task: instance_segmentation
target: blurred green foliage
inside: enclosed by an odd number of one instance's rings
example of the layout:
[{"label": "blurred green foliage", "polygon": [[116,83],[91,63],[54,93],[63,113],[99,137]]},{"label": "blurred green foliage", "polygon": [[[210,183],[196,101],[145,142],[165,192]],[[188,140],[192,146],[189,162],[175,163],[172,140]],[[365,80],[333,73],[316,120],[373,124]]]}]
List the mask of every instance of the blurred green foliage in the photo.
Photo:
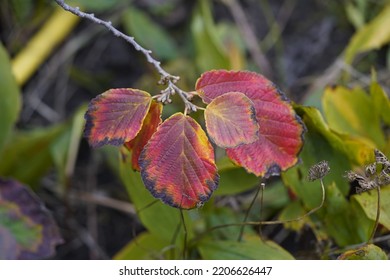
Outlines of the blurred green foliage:
[{"label": "blurred green foliage", "polygon": [[1,79],[0,86],[0,100],[3,100],[0,103],[0,146],[0,154],[3,150],[5,145],[9,140],[12,129],[16,122],[21,108],[21,101],[20,92],[18,87],[12,75],[11,64],[7,53],[5,49],[1,43],[0,46],[0,75]]}]

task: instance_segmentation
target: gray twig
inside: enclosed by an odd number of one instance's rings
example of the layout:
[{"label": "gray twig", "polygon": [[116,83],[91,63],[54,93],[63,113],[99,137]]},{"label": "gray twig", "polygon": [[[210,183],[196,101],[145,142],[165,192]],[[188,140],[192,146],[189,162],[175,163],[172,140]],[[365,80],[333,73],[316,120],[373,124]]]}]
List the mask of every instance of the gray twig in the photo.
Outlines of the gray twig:
[{"label": "gray twig", "polygon": [[132,45],[135,49],[143,54],[148,62],[153,65],[160,75],[159,84],[164,85],[168,85],[166,89],[161,91],[160,95],[156,96],[158,101],[165,103],[170,103],[170,96],[176,93],[178,93],[181,98],[184,102],[185,106],[185,112],[195,111],[200,108],[189,101],[193,94],[185,92],[175,85],[181,77],[172,75],[166,71],[161,67],[161,62],[152,57],[152,51],[144,48],[139,44],[135,41],[134,37],[129,36],[120,31],[113,26],[111,21],[105,21],[98,18],[92,13],[87,13],[80,11],[80,7],[72,7],[68,5],[62,0],[55,0],[56,3],[65,10],[70,12],[79,17],[88,19],[93,22],[104,26],[112,33],[116,36],[123,39],[128,43]]},{"label": "gray twig", "polygon": [[239,2],[235,0],[221,0],[230,10],[235,21],[239,29],[243,36],[243,38],[246,42],[250,53],[253,59],[256,64],[262,71],[264,75],[268,77],[272,77],[272,69],[270,64],[259,45],[255,34],[249,22],[248,21],[244,11]]}]

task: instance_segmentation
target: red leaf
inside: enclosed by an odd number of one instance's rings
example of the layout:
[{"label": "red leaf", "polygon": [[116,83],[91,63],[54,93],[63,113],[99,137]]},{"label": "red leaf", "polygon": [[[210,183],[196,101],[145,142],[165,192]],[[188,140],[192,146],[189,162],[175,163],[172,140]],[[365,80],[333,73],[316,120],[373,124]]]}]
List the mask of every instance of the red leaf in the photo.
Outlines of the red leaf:
[{"label": "red leaf", "polygon": [[130,142],[126,142],[125,145],[132,153],[132,166],[134,170],[140,171],[138,160],[142,150],[152,136],[155,132],[162,121],[161,116],[163,105],[155,101],[152,101],[149,111],[145,118],[141,129],[137,136],[132,140]]},{"label": "red leaf", "polygon": [[85,116],[86,122],[84,135],[88,138],[90,145],[95,148],[108,144],[119,146],[131,140],[137,135],[141,128],[144,119],[149,109],[151,101],[151,96],[146,92],[135,89],[123,89],[111,89],[99,95],[90,102],[88,110]]},{"label": "red leaf", "polygon": [[186,116],[181,113],[176,113],[162,123],[144,148],[139,159],[139,163],[144,184],[154,197],[159,198],[165,203],[178,208],[189,209],[196,207],[208,200],[214,190],[217,188],[219,179],[214,159],[214,151],[205,133],[197,122],[190,117]]},{"label": "red leaf", "polygon": [[252,143],[258,139],[259,126],[256,119],[256,114],[254,109],[254,105],[250,99],[243,94],[238,92],[230,92],[214,98],[206,108],[205,113],[206,128],[210,137],[216,145],[226,148],[229,147],[236,147],[239,145]]},{"label": "red leaf", "polygon": [[257,73],[241,71],[233,71],[217,70],[204,73],[198,80],[196,84],[196,90],[202,98],[204,102],[209,103],[215,98],[229,92],[241,92],[251,99],[254,104],[257,120],[259,124],[259,139],[251,144],[247,144],[234,148],[227,149],[228,156],[239,165],[244,167],[247,171],[253,173],[258,176],[263,176],[268,177],[274,175],[279,175],[281,171],[285,170],[296,164],[298,160],[297,156],[301,149],[303,144],[303,134],[305,130],[304,125],[289,103],[287,98],[276,87],[273,83]]}]

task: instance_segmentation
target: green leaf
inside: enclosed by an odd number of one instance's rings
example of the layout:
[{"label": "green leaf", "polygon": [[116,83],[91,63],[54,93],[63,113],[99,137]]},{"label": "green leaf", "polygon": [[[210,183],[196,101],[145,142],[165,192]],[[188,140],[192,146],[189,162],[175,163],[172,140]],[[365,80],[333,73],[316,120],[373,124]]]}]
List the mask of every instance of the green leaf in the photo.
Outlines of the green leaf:
[{"label": "green leaf", "polygon": [[259,184],[259,178],[254,175],[247,172],[242,168],[232,163],[232,162],[226,155],[217,161],[217,166],[220,175],[220,179],[219,186],[215,192],[215,195],[231,195],[241,193],[248,190],[253,188]]},{"label": "green leaf", "polygon": [[315,108],[305,107],[300,107],[297,111],[301,116],[305,123],[308,129],[305,138],[305,144],[300,155],[303,163],[286,171],[282,176],[284,183],[294,191],[304,202],[306,207],[310,209],[319,205],[321,200],[321,192],[320,183],[315,181],[311,182],[307,180],[308,171],[311,166],[323,160],[328,161],[331,169],[330,173],[324,178],[324,183],[337,182],[338,187],[345,196],[349,191],[349,185],[347,181],[343,179],[344,172],[350,169],[350,164],[346,155],[342,152],[343,148],[341,140],[334,134],[330,132],[320,116],[314,113],[318,112]]},{"label": "green leaf", "polygon": [[57,169],[59,180],[64,187],[67,180],[73,175],[73,171],[78,152],[80,142],[84,125],[84,114],[86,110],[86,106],[82,106],[76,112],[71,120],[67,129],[64,129],[63,133],[58,136],[49,147],[51,156],[54,163]]},{"label": "green leaf", "polygon": [[373,81],[371,84],[370,88],[370,92],[374,107],[374,111],[378,113],[383,121],[388,125],[390,126],[390,100],[387,94],[383,89],[377,82]]},{"label": "green leaf", "polygon": [[29,16],[34,9],[35,7],[32,5],[36,3],[32,0],[13,0],[9,2],[11,2],[13,11],[16,17],[19,22],[23,22],[27,20]]},{"label": "green leaf", "polygon": [[230,69],[235,70],[252,69],[256,69],[256,66],[251,65],[252,61],[249,64],[246,57],[246,52],[247,52],[245,40],[243,40],[242,34],[238,29],[234,22],[220,22],[215,26],[216,32],[220,42],[222,42],[222,46],[227,57],[229,61]]},{"label": "green leaf", "polygon": [[336,87],[328,87],[323,96],[323,106],[325,115],[331,129],[341,134],[349,134],[356,137],[363,137],[371,141],[374,146],[380,149],[384,147],[385,141],[383,132],[381,128],[380,115],[375,109],[373,101],[363,90],[358,88],[352,89],[348,89],[344,87],[338,86]]},{"label": "green leaf", "polygon": [[134,36],[137,42],[149,49],[153,51],[153,55],[160,59],[166,60],[170,60],[176,58],[178,53],[178,50],[175,43],[171,38],[169,34],[156,23],[145,13],[138,9],[131,7],[126,10],[123,14],[123,21],[126,32]]},{"label": "green leaf", "polygon": [[222,42],[220,40],[212,17],[210,1],[208,0],[200,0],[197,8],[194,13],[191,23],[191,31],[195,45],[196,55],[196,63],[200,72],[212,69],[228,69],[230,68],[228,56],[225,53]]},{"label": "green leaf", "polygon": [[[318,108],[295,105],[294,108],[303,119],[306,125],[312,128],[310,130],[320,135],[331,147],[336,153],[340,153],[346,156],[352,164],[361,165],[367,164],[368,162],[372,162],[373,158],[373,152],[374,146],[361,137],[353,137],[349,135],[336,133],[336,132],[331,130],[329,125],[325,121]],[[314,146],[313,152],[317,152]]]},{"label": "green leaf", "polygon": [[362,212],[352,206],[352,205],[341,193],[335,184],[331,184],[326,187],[327,195],[327,199],[323,209],[325,213],[323,219],[327,231],[335,240],[339,246],[345,246],[353,244],[356,244],[367,241],[370,232],[369,231],[371,224],[368,219],[365,218]]},{"label": "green leaf", "polygon": [[[244,218],[243,214],[238,214],[234,212],[230,209],[226,207],[214,207],[209,210],[206,206],[203,212],[205,224],[208,229],[224,225],[233,224],[238,224],[242,222]],[[213,236],[212,237],[217,240],[236,240],[239,236],[241,230],[241,226],[236,225],[234,226],[228,226],[213,230],[211,232],[207,237]],[[252,228],[248,226],[244,228],[246,233],[255,234]]]},{"label": "green leaf", "polygon": [[[138,212],[139,217],[142,223],[148,230],[152,234],[166,241],[171,242],[176,235],[177,237],[174,243],[181,247],[184,234],[182,224],[181,226],[180,210],[169,206],[162,203],[153,197],[145,187],[142,181],[140,174],[132,169],[131,162],[131,154],[124,148],[121,150],[122,154],[122,159],[120,162],[120,175],[132,202],[133,202]],[[189,238],[193,236],[192,224],[187,211],[183,212]],[[180,228],[178,233],[175,232]]]},{"label": "green leaf", "polygon": [[[288,220],[293,220],[298,218],[302,216],[306,213],[299,200],[292,202],[286,206],[280,214],[279,216],[279,220],[283,221]],[[304,218],[299,220],[285,223],[284,226],[285,228],[293,230],[298,232],[303,229],[304,226],[308,221],[309,220]]]},{"label": "green leaf", "polygon": [[202,241],[198,248],[203,259],[218,260],[292,260],[294,257],[277,244],[271,241],[263,242],[259,237],[253,236],[241,242],[234,241],[212,240]]},{"label": "green leaf", "polygon": [[[289,187],[303,203],[304,208],[306,212],[320,205],[322,195],[319,181],[310,182],[306,178],[310,167],[315,164],[323,160],[328,161],[331,169],[329,174],[324,178],[324,182],[326,190],[326,200],[324,206],[319,210],[310,216],[312,222],[320,220],[324,221],[322,230],[317,232],[322,236],[322,232],[326,232],[329,236],[333,237],[340,246],[362,242],[368,238],[367,233],[367,228],[372,224],[361,211],[357,212],[349,202],[345,198],[349,192],[350,187],[347,181],[343,177],[345,171],[351,169],[350,157],[346,154],[348,144],[339,135],[332,132],[324,121],[318,110],[311,107],[295,106],[298,113],[302,118],[307,127],[308,131],[305,138],[305,144],[301,153],[302,164],[292,168],[282,175],[285,185]],[[359,219],[359,214],[362,214],[363,218]]]},{"label": "green leaf", "polygon": [[362,52],[368,51],[379,48],[386,44],[390,41],[390,28],[388,28],[390,25],[390,5],[386,5],[382,10],[377,17],[356,32],[351,39],[345,51],[345,62],[350,65],[356,55]]},{"label": "green leaf", "polygon": [[352,3],[350,2],[349,2],[345,4],[346,14],[349,20],[354,26],[357,29],[361,28],[364,24],[364,15],[360,9]]},{"label": "green leaf", "polygon": [[0,110],[0,156],[7,141],[8,141],[15,123],[16,123],[21,107],[21,97],[19,88],[13,75],[12,74],[12,70],[10,60],[6,50],[0,42]]},{"label": "green leaf", "polygon": [[[285,207],[291,202],[289,195],[288,190],[283,183],[281,179],[271,182],[267,182],[265,188],[263,196],[263,206],[259,203],[253,207],[252,213],[261,213],[263,220],[272,219],[276,215]],[[259,195],[259,200],[261,200],[260,193]]]},{"label": "green leaf", "polygon": [[59,182],[64,185],[69,177],[73,174],[73,170],[78,152],[84,121],[85,106],[81,106],[69,121],[46,128],[37,128],[27,131],[15,131],[11,137],[9,142],[4,150],[3,157],[8,160],[0,161],[0,175],[14,178],[33,187],[35,187],[43,175],[54,165],[57,169]]},{"label": "green leaf", "polygon": [[373,244],[368,244],[363,246],[356,249],[346,251],[341,255],[337,258],[340,260],[388,260],[387,254],[379,247]]},{"label": "green leaf", "polygon": [[112,259],[119,260],[150,260],[154,259],[159,260],[164,259],[166,251],[164,249],[168,248],[170,244],[166,240],[162,239],[158,236],[152,234],[148,232],[145,232],[140,234],[136,237],[118,252]]},{"label": "green leaf", "polygon": [[[361,194],[352,195],[352,199],[358,203],[362,208],[367,216],[370,220],[375,221],[376,217],[377,209],[377,191],[372,191],[370,192],[365,192]],[[381,224],[389,230],[390,230],[390,187],[381,187],[381,193],[380,214],[379,223]]]},{"label": "green leaf", "polygon": [[39,128],[29,131],[21,131],[15,132],[8,144],[5,148],[2,157],[4,160],[0,160],[0,175],[15,178],[22,182],[34,187],[53,164],[53,162],[50,149],[47,148],[67,129],[66,125],[56,125],[48,128]]}]

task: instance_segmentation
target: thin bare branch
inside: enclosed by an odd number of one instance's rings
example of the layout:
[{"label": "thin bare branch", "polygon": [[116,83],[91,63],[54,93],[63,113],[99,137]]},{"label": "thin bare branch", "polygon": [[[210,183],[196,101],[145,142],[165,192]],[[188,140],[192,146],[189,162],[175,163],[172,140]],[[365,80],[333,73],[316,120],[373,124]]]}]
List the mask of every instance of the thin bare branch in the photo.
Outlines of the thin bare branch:
[{"label": "thin bare branch", "polygon": [[136,215],[137,213],[133,205],[127,202],[111,198],[100,194],[81,192],[76,192],[72,191],[70,195],[71,199],[77,200],[89,203],[114,209],[130,215]]},{"label": "thin bare branch", "polygon": [[248,21],[244,11],[239,2],[235,0],[221,0],[229,9],[248,47],[250,53],[254,61],[264,75],[270,78],[272,77],[272,70],[271,66],[269,62],[263,53],[261,49],[255,34],[249,22]]},{"label": "thin bare branch", "polygon": [[193,112],[197,111],[198,107],[190,102],[192,96],[191,94],[180,89],[176,84],[180,78],[179,76],[175,76],[169,73],[162,68],[161,62],[152,57],[152,51],[145,48],[136,42],[135,38],[127,35],[117,29],[113,26],[111,21],[105,21],[96,17],[93,13],[87,13],[80,11],[79,7],[72,7],[68,5],[62,0],[55,0],[55,2],[65,10],[70,12],[77,16],[88,19],[89,20],[105,27],[112,33],[116,36],[124,40],[135,48],[135,49],[143,54],[148,62],[155,68],[160,75],[160,79],[158,83],[162,85],[167,85],[166,89],[161,91],[161,95],[158,95],[157,100],[164,103],[170,103],[171,101],[170,96],[176,93],[180,96],[184,103],[185,107],[185,112]]},{"label": "thin bare branch", "polygon": [[152,51],[144,48],[135,41],[134,37],[129,36],[123,33],[117,29],[112,25],[111,21],[105,21],[98,18],[92,13],[85,13],[80,11],[79,7],[74,8],[68,5],[62,0],[55,0],[57,4],[65,10],[70,12],[77,16],[88,19],[93,22],[104,26],[111,32],[116,36],[123,39],[134,47],[138,51],[144,54],[148,62],[152,64],[156,69],[161,76],[160,84],[166,84],[170,81],[176,83],[179,79],[179,77],[170,74],[164,70],[161,66],[161,62],[154,59],[151,55]]}]

